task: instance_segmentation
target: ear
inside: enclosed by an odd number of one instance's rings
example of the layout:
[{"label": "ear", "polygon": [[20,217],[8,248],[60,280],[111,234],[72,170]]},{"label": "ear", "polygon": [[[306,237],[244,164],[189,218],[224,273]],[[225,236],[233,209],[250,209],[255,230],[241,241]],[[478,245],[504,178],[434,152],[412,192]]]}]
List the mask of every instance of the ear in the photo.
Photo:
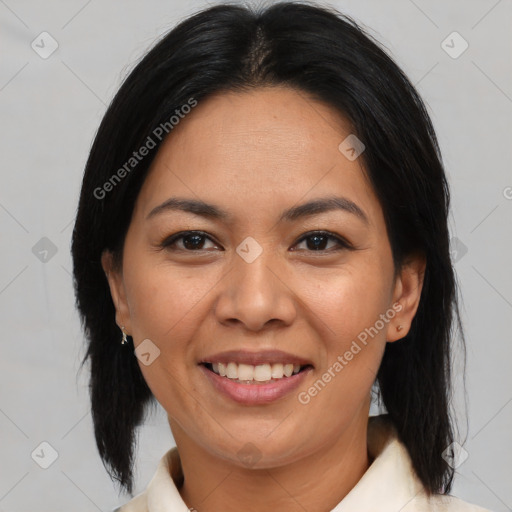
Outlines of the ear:
[{"label": "ear", "polygon": [[132,332],[131,328],[130,311],[128,305],[122,272],[122,270],[115,267],[113,260],[113,255],[110,251],[106,250],[102,252],[101,261],[102,267],[106,275],[109,285],[111,296],[115,306],[116,314],[115,320],[120,329],[123,325],[126,333],[128,336]]},{"label": "ear", "polygon": [[[396,341],[405,337],[408,333],[414,317],[418,308],[423,284],[426,265],[426,258],[421,254],[415,254],[407,258],[404,262],[396,277],[393,294],[393,300],[394,308],[397,312],[393,319],[388,325],[386,339],[389,342]],[[400,330],[397,329],[401,326]]]}]

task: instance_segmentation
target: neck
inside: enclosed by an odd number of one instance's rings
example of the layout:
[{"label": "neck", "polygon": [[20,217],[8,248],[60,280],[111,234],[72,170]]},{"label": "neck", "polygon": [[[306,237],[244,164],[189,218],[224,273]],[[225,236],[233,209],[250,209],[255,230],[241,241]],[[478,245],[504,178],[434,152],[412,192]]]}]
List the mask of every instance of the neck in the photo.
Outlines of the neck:
[{"label": "neck", "polygon": [[199,512],[238,512],[243,508],[248,508],[244,504],[250,503],[253,511],[265,511],[280,508],[292,512],[301,512],[305,510],[330,511],[340,502],[357,483],[370,465],[367,447],[367,428],[368,414],[356,418],[341,432],[334,444],[323,446],[309,455],[287,465],[265,469],[249,469],[214,456],[195,443],[177,425],[172,424],[173,434],[178,447],[185,481],[179,491],[188,507]]}]

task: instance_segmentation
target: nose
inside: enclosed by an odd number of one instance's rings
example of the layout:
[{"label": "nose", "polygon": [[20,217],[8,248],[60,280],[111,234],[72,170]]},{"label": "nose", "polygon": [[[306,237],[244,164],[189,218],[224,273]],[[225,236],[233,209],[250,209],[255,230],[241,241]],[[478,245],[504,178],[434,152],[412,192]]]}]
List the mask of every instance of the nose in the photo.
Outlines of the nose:
[{"label": "nose", "polygon": [[292,324],[296,315],[296,305],[295,296],[291,286],[282,270],[282,265],[278,264],[270,251],[263,251],[255,260],[249,263],[239,256],[235,255],[232,269],[221,282],[219,295],[215,305],[215,313],[219,322],[225,325],[242,325],[247,331],[259,331],[266,328],[270,325],[281,326],[287,326]]}]

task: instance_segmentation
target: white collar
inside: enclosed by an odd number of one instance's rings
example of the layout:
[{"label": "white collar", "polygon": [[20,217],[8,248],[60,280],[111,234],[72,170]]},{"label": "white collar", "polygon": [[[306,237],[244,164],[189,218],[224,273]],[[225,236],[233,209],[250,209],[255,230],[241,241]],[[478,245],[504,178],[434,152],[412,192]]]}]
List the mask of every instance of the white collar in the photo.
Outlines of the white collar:
[{"label": "white collar", "polygon": [[411,459],[404,445],[398,440],[396,430],[387,415],[369,417],[367,440],[368,452],[374,460],[358,482],[331,512],[362,512],[379,510],[379,512],[393,512],[402,511],[409,502],[426,496],[423,485],[413,470]]},{"label": "white collar", "polygon": [[[398,439],[396,431],[390,420],[388,415],[369,416],[367,439],[368,452],[373,461],[360,480],[331,512],[398,512],[410,512],[422,510],[477,512],[486,512],[484,509],[447,495],[436,495],[429,499],[421,482],[413,470],[411,460],[406,448]],[[186,512],[190,510],[182,499],[178,489],[182,485],[183,475],[177,447],[173,447],[161,458],[156,471],[147,488],[119,510],[123,512]]]}]

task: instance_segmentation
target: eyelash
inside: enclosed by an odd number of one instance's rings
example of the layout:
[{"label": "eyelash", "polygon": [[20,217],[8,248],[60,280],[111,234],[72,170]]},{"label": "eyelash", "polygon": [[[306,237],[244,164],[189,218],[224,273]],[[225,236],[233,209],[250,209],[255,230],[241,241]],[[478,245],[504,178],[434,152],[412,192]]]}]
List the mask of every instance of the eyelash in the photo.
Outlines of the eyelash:
[{"label": "eyelash", "polygon": [[[337,249],[306,250],[307,252],[316,253],[323,253],[344,250],[353,250],[353,246],[341,237],[330,232],[321,230],[319,231],[312,231],[305,234],[297,241],[295,245],[299,244],[308,239],[317,236],[325,237],[336,241],[338,245]],[[193,235],[200,236],[208,239],[214,243],[216,243],[213,239],[204,232],[200,231],[184,231],[175,234],[165,239],[160,245],[161,249],[174,250],[180,250],[186,252],[200,252],[204,249],[193,250],[185,249],[172,249],[172,247],[177,241]]]}]

